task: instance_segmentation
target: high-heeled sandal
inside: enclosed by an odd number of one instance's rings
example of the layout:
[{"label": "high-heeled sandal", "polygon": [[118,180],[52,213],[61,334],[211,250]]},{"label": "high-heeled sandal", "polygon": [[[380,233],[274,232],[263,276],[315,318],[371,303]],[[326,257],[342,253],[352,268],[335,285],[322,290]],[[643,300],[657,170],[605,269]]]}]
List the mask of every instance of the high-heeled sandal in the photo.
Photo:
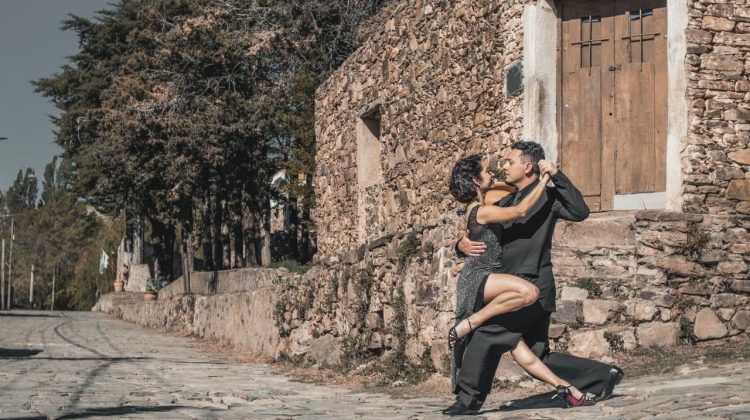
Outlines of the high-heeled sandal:
[{"label": "high-heeled sandal", "polygon": [[450,328],[448,335],[448,341],[449,349],[454,349],[455,345],[463,343],[474,328],[468,318],[465,319],[469,325],[470,331],[465,335],[459,338],[456,328],[462,321],[460,321]]},{"label": "high-heeled sandal", "polygon": [[565,408],[577,407],[586,406],[591,406],[597,403],[584,394],[582,398],[579,399],[574,397],[570,391],[571,386],[557,385],[557,392],[553,399],[558,398],[565,404]]}]

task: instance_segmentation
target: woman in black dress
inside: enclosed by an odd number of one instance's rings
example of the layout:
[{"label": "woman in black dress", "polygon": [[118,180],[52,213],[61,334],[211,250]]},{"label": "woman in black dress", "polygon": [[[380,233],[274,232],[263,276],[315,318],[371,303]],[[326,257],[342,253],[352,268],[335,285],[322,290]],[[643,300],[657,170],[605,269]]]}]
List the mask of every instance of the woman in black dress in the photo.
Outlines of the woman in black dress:
[{"label": "woman in black dress", "polygon": [[[500,272],[502,228],[500,224],[525,217],[540,199],[549,180],[549,174],[542,174],[541,181],[517,206],[501,207],[485,203],[485,196],[489,191],[508,186],[495,184],[481,155],[473,155],[458,161],[453,169],[450,185],[451,194],[459,201],[467,204],[467,227],[470,239],[483,242],[488,246],[482,255],[475,257],[467,257],[457,283],[456,325],[449,330],[449,346],[454,349],[454,388],[456,374],[461,365],[464,349],[471,332],[492,317],[517,310],[532,304],[538,299],[539,291],[535,285],[520,277]],[[594,404],[584,394],[551,372],[520,338],[511,354],[519,365],[533,376],[556,387],[560,396],[570,405],[576,406]]]}]

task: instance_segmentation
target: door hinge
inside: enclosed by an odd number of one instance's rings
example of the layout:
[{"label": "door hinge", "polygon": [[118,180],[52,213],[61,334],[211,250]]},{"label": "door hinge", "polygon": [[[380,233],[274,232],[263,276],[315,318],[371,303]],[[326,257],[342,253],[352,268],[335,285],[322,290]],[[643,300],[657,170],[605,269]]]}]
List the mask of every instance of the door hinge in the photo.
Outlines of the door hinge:
[{"label": "door hinge", "polygon": [[620,65],[610,65],[609,67],[609,71],[617,71],[621,70],[622,66]]}]

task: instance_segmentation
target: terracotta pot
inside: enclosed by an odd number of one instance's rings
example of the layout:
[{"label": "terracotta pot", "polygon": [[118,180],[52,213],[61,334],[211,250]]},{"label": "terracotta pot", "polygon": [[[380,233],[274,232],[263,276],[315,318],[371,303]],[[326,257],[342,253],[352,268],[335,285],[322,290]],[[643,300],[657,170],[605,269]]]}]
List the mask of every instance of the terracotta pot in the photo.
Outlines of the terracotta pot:
[{"label": "terracotta pot", "polygon": [[154,291],[148,291],[144,293],[144,301],[152,301],[157,299],[157,293]]},{"label": "terracotta pot", "polygon": [[124,282],[122,281],[115,281],[114,284],[114,291],[117,292],[123,292],[124,288]]}]

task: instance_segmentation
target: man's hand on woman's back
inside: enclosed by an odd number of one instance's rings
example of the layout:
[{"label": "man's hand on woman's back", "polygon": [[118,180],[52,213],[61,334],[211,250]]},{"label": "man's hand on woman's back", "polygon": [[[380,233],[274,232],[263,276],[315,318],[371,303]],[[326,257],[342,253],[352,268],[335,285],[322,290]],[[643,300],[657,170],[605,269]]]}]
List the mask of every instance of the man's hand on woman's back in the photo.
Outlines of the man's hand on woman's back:
[{"label": "man's hand on woman's back", "polygon": [[473,241],[468,238],[468,229],[466,235],[460,240],[458,244],[458,248],[461,252],[467,256],[478,256],[484,253],[486,249],[486,243],[482,242]]}]

